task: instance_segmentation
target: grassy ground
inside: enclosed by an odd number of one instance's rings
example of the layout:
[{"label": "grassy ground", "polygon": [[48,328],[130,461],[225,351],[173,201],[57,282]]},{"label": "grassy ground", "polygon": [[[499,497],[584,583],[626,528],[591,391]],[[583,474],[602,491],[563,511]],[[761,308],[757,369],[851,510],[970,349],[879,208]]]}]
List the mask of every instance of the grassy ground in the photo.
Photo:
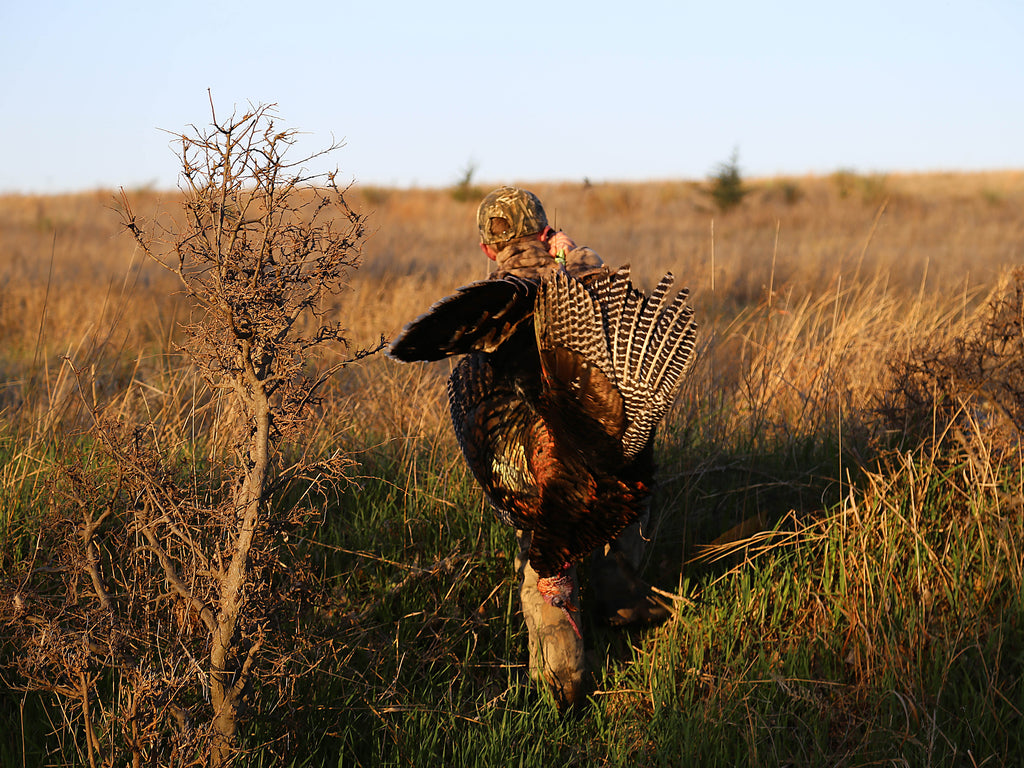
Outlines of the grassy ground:
[{"label": "grassy ground", "polygon": [[[326,591],[289,632],[317,639],[295,663],[291,692],[262,691],[249,742],[264,743],[275,719],[301,722],[305,745],[276,745],[296,763],[354,765],[1013,765],[1024,751],[1024,610],[1024,472],[1018,437],[1023,399],[1019,279],[1010,274],[1024,248],[1024,174],[994,174],[761,180],[740,208],[719,216],[696,184],[536,185],[552,219],[615,264],[629,261],[648,285],[669,268],[692,288],[702,325],[699,360],[658,441],[661,479],[646,577],[675,598],[676,616],[658,629],[617,632],[584,622],[595,691],[584,710],[563,717],[525,678],[525,638],[512,581],[512,535],[492,519],[462,463],[448,426],[443,390],[447,364],[401,366],[378,356],[340,374],[310,432],[307,450],[340,445],[360,462],[351,483],[317,502],[315,519],[301,532],[302,546],[324,579]],[[189,461],[203,461],[218,442],[199,384],[174,345],[176,322],[188,313],[167,277],[142,264],[118,229],[111,194],[0,198],[0,270],[7,286],[0,302],[0,501],[0,557],[5,571],[32,556],[53,463],[60,455],[85,453],[83,395],[140,422],[153,421]],[[487,271],[473,239],[475,202],[458,203],[445,190],[357,190],[356,204],[373,214],[364,265],[337,309],[357,345],[393,333],[437,298]],[[53,696],[6,692],[0,702],[0,765],[66,764],[82,760],[80,721]],[[173,210],[174,196],[139,192],[135,210]],[[89,372],[83,394],[62,355]],[[268,750],[254,749],[251,763],[271,762]],[[5,665],[17,650],[4,643]]]}]

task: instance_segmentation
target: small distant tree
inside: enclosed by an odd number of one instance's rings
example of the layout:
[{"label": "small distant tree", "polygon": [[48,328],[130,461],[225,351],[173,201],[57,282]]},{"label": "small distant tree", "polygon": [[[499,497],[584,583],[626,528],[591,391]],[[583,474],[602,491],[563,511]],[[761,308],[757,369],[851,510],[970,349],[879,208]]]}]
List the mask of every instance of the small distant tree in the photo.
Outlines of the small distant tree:
[{"label": "small distant tree", "polygon": [[714,173],[709,177],[710,184],[708,191],[718,209],[723,212],[730,210],[739,205],[750,190],[744,185],[738,159],[738,149],[734,149],[728,161],[720,163],[716,166]]},{"label": "small distant tree", "polygon": [[458,202],[466,202],[470,200],[474,200],[483,196],[483,191],[472,183],[478,168],[476,163],[471,160],[461,172],[458,180],[452,188],[451,192],[452,198]]},{"label": "small distant tree", "polygon": [[272,106],[262,105],[220,119],[211,104],[212,125],[178,135],[184,198],[182,217],[163,229],[141,221],[122,192],[122,219],[145,256],[174,274],[196,310],[183,349],[229,416],[231,436],[226,454],[211,463],[182,461],[157,424],[128,424],[93,402],[94,436],[108,460],[67,466],[54,489],[53,511],[38,554],[50,564],[27,572],[11,602],[18,607],[24,688],[51,691],[78,708],[89,765],[200,765],[223,766],[235,760],[241,727],[262,689],[274,688],[274,706],[288,712],[290,641],[279,636],[311,578],[286,534],[309,515],[284,492],[296,478],[340,478],[350,462],[343,454],[289,464],[282,449],[298,438],[318,392],[333,369],[314,375],[310,356],[327,344],[341,348],[338,367],[382,347],[349,353],[343,328],[327,315],[359,260],[365,222],[347,203],[334,175],[308,176],[303,166],[328,151],[290,161],[295,132],[277,126]]},{"label": "small distant tree", "polygon": [[858,174],[850,169],[842,168],[835,171],[831,174],[831,179],[841,199],[846,199],[851,193],[855,187],[858,179]]}]

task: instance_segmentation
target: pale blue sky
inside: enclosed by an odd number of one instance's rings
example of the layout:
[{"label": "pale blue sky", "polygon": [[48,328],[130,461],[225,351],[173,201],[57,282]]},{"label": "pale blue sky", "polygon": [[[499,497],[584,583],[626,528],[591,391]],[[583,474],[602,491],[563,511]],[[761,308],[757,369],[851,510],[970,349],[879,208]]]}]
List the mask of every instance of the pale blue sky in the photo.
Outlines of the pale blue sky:
[{"label": "pale blue sky", "polygon": [[333,158],[345,178],[368,184],[435,186],[451,184],[471,162],[481,182],[703,178],[737,146],[747,175],[828,173],[842,167],[864,172],[1024,168],[1024,4],[1021,0],[802,2],[713,2],[480,0],[476,2],[208,2],[80,2],[40,0],[0,5],[0,136],[7,151],[0,168],[0,191],[56,191],[140,185],[174,188],[179,170],[166,133],[209,120],[207,87],[221,112],[252,102],[276,102],[284,125],[308,132],[297,149],[317,150],[336,136],[347,143]]}]

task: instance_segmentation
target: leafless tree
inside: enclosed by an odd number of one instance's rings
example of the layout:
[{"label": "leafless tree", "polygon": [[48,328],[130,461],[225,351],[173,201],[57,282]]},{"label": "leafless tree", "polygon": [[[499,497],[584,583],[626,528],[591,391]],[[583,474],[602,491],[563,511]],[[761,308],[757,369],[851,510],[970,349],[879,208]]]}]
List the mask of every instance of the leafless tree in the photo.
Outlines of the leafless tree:
[{"label": "leafless tree", "polygon": [[[179,134],[184,200],[181,216],[161,225],[141,220],[122,191],[122,222],[148,258],[175,274],[195,308],[182,348],[212,393],[212,402],[229,417],[231,436],[217,462],[183,462],[160,438],[159,424],[130,424],[91,402],[99,455],[92,466],[68,464],[54,484],[51,520],[11,599],[25,651],[21,666],[24,687],[48,690],[76,704],[89,764],[122,764],[127,753],[134,764],[226,765],[237,755],[240,728],[256,693],[277,685],[276,696],[288,696],[288,647],[274,633],[308,587],[309,574],[289,547],[288,533],[306,514],[287,491],[290,484],[343,477],[350,459],[342,453],[297,461],[286,461],[284,447],[298,436],[323,384],[339,367],[379,348],[350,351],[342,328],[328,317],[359,258],[365,220],[350,207],[333,174],[311,176],[304,167],[338,146],[294,162],[287,157],[297,134],[277,127],[273,106],[261,105],[220,118],[211,103],[211,125]],[[335,364],[317,372],[311,355],[327,344],[341,347]]]}]

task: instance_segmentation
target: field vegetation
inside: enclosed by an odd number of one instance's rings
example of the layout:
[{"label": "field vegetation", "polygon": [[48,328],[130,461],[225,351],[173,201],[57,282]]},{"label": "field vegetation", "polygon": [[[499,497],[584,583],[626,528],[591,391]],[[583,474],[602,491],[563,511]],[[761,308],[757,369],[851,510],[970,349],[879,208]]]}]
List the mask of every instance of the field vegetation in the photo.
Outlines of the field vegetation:
[{"label": "field vegetation", "polygon": [[[283,536],[305,577],[290,609],[266,620],[283,665],[251,691],[242,737],[246,765],[1008,765],[1024,756],[1024,454],[1024,272],[1024,172],[867,176],[844,170],[828,176],[747,180],[741,201],[721,213],[704,182],[532,184],[554,223],[614,266],[628,262],[647,288],[669,269],[691,290],[701,328],[697,362],[656,443],[661,481],[646,577],[673,600],[675,616],[659,628],[618,632],[584,621],[594,692],[581,711],[563,714],[526,680],[526,639],[512,579],[513,534],[494,522],[450,434],[444,386],[448,363],[403,366],[377,354],[333,373],[286,460],[343,454],[346,473],[290,500],[304,511]],[[187,484],[230,448],[216,390],[187,355],[190,306],[177,277],[147,259],[123,228],[124,198],[112,190],[73,195],[0,197],[0,565],[3,576],[0,649],[0,765],[123,764],[130,749],[118,724],[134,700],[126,672],[110,672],[84,629],[68,668],[95,684],[82,707],[74,680],[47,679],[29,641],[46,630],[59,637],[84,565],[49,546],[83,534],[59,511],[99,502],[110,457],[97,447],[94,424],[101,416],[137,426]],[[396,331],[440,297],[488,272],[474,236],[476,201],[449,189],[387,189],[353,185],[345,199],[366,220],[361,265],[328,310],[350,343],[307,363],[313,377]],[[134,214],[164,226],[181,210],[178,192],[126,190]],[[188,751],[168,742],[152,764],[191,765]],[[74,472],[92,477],[93,496],[74,495]],[[167,634],[196,621],[186,612]]]}]

